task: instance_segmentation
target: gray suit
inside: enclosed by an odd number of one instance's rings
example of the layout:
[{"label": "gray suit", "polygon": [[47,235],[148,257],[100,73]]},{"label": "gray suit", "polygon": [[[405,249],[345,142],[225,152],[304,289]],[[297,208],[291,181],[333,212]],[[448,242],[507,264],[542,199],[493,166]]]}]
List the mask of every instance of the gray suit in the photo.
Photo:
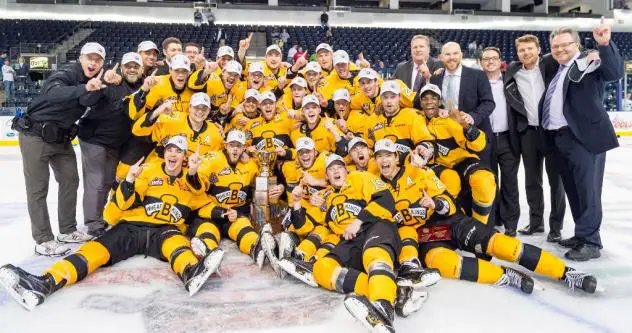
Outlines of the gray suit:
[{"label": "gray suit", "polygon": [[[409,88],[413,89],[412,73],[414,66],[412,60],[407,60],[409,61],[402,62],[397,65],[395,72],[391,79],[398,79],[404,82]],[[427,62],[427,65],[431,74],[438,69],[443,67],[442,62],[437,59],[430,57]],[[422,82],[420,88],[424,86],[427,82],[422,76]]]}]

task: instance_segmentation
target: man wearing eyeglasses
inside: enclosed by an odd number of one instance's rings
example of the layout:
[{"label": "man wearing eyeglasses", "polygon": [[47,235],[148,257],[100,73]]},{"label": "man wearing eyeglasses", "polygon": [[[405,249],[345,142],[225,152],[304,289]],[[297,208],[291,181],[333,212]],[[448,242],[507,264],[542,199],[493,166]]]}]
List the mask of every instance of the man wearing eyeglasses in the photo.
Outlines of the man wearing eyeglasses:
[{"label": "man wearing eyeglasses", "polygon": [[514,115],[510,112],[504,92],[504,86],[501,65],[502,58],[500,49],[493,47],[486,47],[481,54],[480,61],[482,69],[486,74],[490,84],[495,104],[495,108],[489,118],[491,124],[493,135],[491,139],[491,167],[497,179],[496,183],[500,185],[489,221],[495,221],[496,225],[501,225],[505,227],[505,234],[512,237],[516,237],[516,229],[520,213],[517,177],[520,159],[519,137],[516,129]]},{"label": "man wearing eyeglasses", "polygon": [[570,28],[560,28],[553,31],[550,36],[550,43],[553,57],[560,65],[545,90],[545,95],[540,104],[540,124],[544,130],[547,146],[552,147],[554,154],[559,160],[562,180],[567,193],[575,225],[574,237],[559,242],[561,246],[572,248],[565,255],[568,260],[584,261],[600,257],[601,242],[599,230],[602,220],[602,209],[601,198],[606,152],[618,146],[618,142],[612,125],[602,103],[606,83],[623,78],[623,60],[617,48],[611,40],[611,27],[605,24],[603,16],[599,25],[593,29],[593,37],[597,45],[600,61],[592,55],[584,56],[580,51],[580,40],[577,32]]}]

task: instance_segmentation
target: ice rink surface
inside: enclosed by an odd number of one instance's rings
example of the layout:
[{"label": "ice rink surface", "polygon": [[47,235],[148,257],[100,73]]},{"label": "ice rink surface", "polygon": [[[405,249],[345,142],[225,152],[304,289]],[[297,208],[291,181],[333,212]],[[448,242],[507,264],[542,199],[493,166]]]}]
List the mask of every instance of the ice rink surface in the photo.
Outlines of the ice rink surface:
[{"label": "ice rink surface", "polygon": [[[280,281],[269,266],[261,271],[228,240],[221,245],[227,252],[221,267],[221,276],[214,275],[196,296],[189,298],[180,281],[164,262],[138,256],[114,266],[101,269],[76,285],[59,291],[32,312],[27,312],[0,290],[0,333],[26,332],[130,332],[164,333],[193,332],[364,332],[363,327],[348,314],[342,304],[343,295],[306,286],[289,278]],[[621,139],[621,147],[608,153],[603,193],[603,212],[602,238],[605,248],[600,259],[584,263],[572,263],[574,267],[594,274],[606,292],[594,296],[570,291],[560,282],[536,276],[538,283],[546,289],[527,297],[516,290],[444,279],[429,289],[430,297],[421,311],[405,319],[397,318],[395,324],[397,332],[555,332],[621,332],[630,332],[632,325],[632,237],[632,138]],[[0,187],[0,264],[16,263],[30,272],[40,274],[55,260],[34,255],[29,223],[20,154],[18,147],[0,147],[0,169],[4,178]],[[57,231],[57,187],[51,171],[51,181],[48,202],[53,229]],[[544,248],[562,257],[565,252],[561,247],[547,243],[544,235],[519,237],[524,241]],[[520,178],[521,227],[528,222],[528,211],[523,186],[523,173],[521,169]],[[568,208],[563,233],[564,238],[572,235],[573,222]],[[82,193],[80,185],[77,219],[82,223],[81,200]],[[545,196],[548,216],[548,187]]]}]

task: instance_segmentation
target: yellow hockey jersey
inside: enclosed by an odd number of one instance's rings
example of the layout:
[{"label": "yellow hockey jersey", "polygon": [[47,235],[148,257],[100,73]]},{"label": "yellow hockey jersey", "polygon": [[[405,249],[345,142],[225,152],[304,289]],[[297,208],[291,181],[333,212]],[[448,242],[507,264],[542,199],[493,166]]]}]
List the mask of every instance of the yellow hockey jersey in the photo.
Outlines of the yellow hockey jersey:
[{"label": "yellow hockey jersey", "polygon": [[[248,89],[248,81],[240,81],[235,83],[231,89],[230,88],[231,103],[230,105],[232,109],[235,109],[241,103],[242,103],[245,97],[245,94]],[[264,84],[257,90],[260,94],[267,91],[272,90]]]},{"label": "yellow hockey jersey", "polygon": [[289,118],[285,112],[281,112],[276,114],[270,121],[266,121],[262,115],[249,121],[246,126],[246,135],[249,142],[248,145],[253,145],[259,150],[273,150],[275,147],[292,148],[293,144],[291,140],[290,135],[294,128],[296,121]]},{"label": "yellow hockey jersey", "polygon": [[461,125],[451,118],[444,118],[434,117],[429,120],[428,129],[435,138],[435,144],[436,150],[435,157],[433,162],[449,168],[455,167],[454,166],[467,158],[479,158],[476,153],[484,150],[486,143],[485,133],[473,127],[466,133]]},{"label": "yellow hockey jersey", "polygon": [[[367,123],[370,115],[361,110],[353,110],[352,108],[347,116],[345,123],[348,131],[352,133],[354,136],[358,136],[363,138],[366,140]],[[336,119],[340,118],[337,113],[335,115]]]},{"label": "yellow hockey jersey", "polygon": [[426,119],[418,114],[414,108],[405,108],[399,110],[394,116],[388,117],[383,114],[374,114],[369,118],[366,137],[369,144],[372,147],[376,141],[385,138],[391,139],[396,145],[396,149],[402,154],[406,154],[418,144],[425,141],[431,141],[434,139],[428,130],[426,123]]},{"label": "yellow hockey jersey", "polygon": [[225,88],[225,87],[220,75],[211,74],[205,82],[201,76],[203,70],[197,70],[190,75],[188,82],[188,87],[192,90],[198,92],[206,92],[210,99],[212,107],[212,109],[216,110],[223,104],[229,100],[230,90]]},{"label": "yellow hockey jersey", "polygon": [[173,110],[176,112],[188,113],[189,110],[190,100],[194,92],[187,87],[181,90],[177,90],[174,86],[172,81],[170,75],[165,75],[158,77],[159,82],[146,93],[140,90],[133,94],[133,97],[129,104],[129,118],[135,121],[148,112],[155,109],[158,103],[171,99],[175,100],[173,106]]},{"label": "yellow hockey jersey", "polygon": [[[350,107],[353,110],[361,110],[369,114],[369,115],[373,114],[376,106],[377,105],[381,104],[381,100],[378,89],[378,96],[371,98],[367,96],[359,89],[357,94],[353,95],[351,100]],[[400,95],[400,107],[405,108],[413,108],[414,99],[416,98],[416,92],[412,91],[403,81],[399,80],[394,80],[400,87],[401,92]],[[379,84],[380,88],[381,87],[382,80]]]},{"label": "yellow hockey jersey", "polygon": [[360,91],[359,86],[359,80],[357,76],[358,72],[356,71],[351,71],[351,78],[345,79],[340,78],[337,71],[333,70],[328,76],[319,83],[317,90],[326,100],[332,100],[335,91],[344,88],[348,90],[351,96],[355,95]]},{"label": "yellow hockey jersey", "polygon": [[294,146],[300,137],[309,137],[314,141],[316,150],[320,153],[325,152],[335,152],[340,155],[346,156],[346,150],[345,143],[341,140],[337,146],[334,135],[329,130],[324,127],[324,122],[326,120],[321,118],[314,129],[310,129],[305,122],[291,132],[291,139]]}]

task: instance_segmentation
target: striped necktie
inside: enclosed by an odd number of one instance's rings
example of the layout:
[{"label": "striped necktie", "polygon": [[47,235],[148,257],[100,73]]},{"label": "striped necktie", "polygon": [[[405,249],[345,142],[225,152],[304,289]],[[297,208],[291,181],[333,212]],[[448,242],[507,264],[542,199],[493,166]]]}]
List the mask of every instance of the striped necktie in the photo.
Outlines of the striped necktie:
[{"label": "striped necktie", "polygon": [[557,84],[563,72],[565,65],[560,65],[556,74],[550,83],[548,88],[546,92],[545,98],[543,103],[541,124],[544,129],[548,129],[550,125],[551,117],[551,104],[553,96],[556,90]]}]

